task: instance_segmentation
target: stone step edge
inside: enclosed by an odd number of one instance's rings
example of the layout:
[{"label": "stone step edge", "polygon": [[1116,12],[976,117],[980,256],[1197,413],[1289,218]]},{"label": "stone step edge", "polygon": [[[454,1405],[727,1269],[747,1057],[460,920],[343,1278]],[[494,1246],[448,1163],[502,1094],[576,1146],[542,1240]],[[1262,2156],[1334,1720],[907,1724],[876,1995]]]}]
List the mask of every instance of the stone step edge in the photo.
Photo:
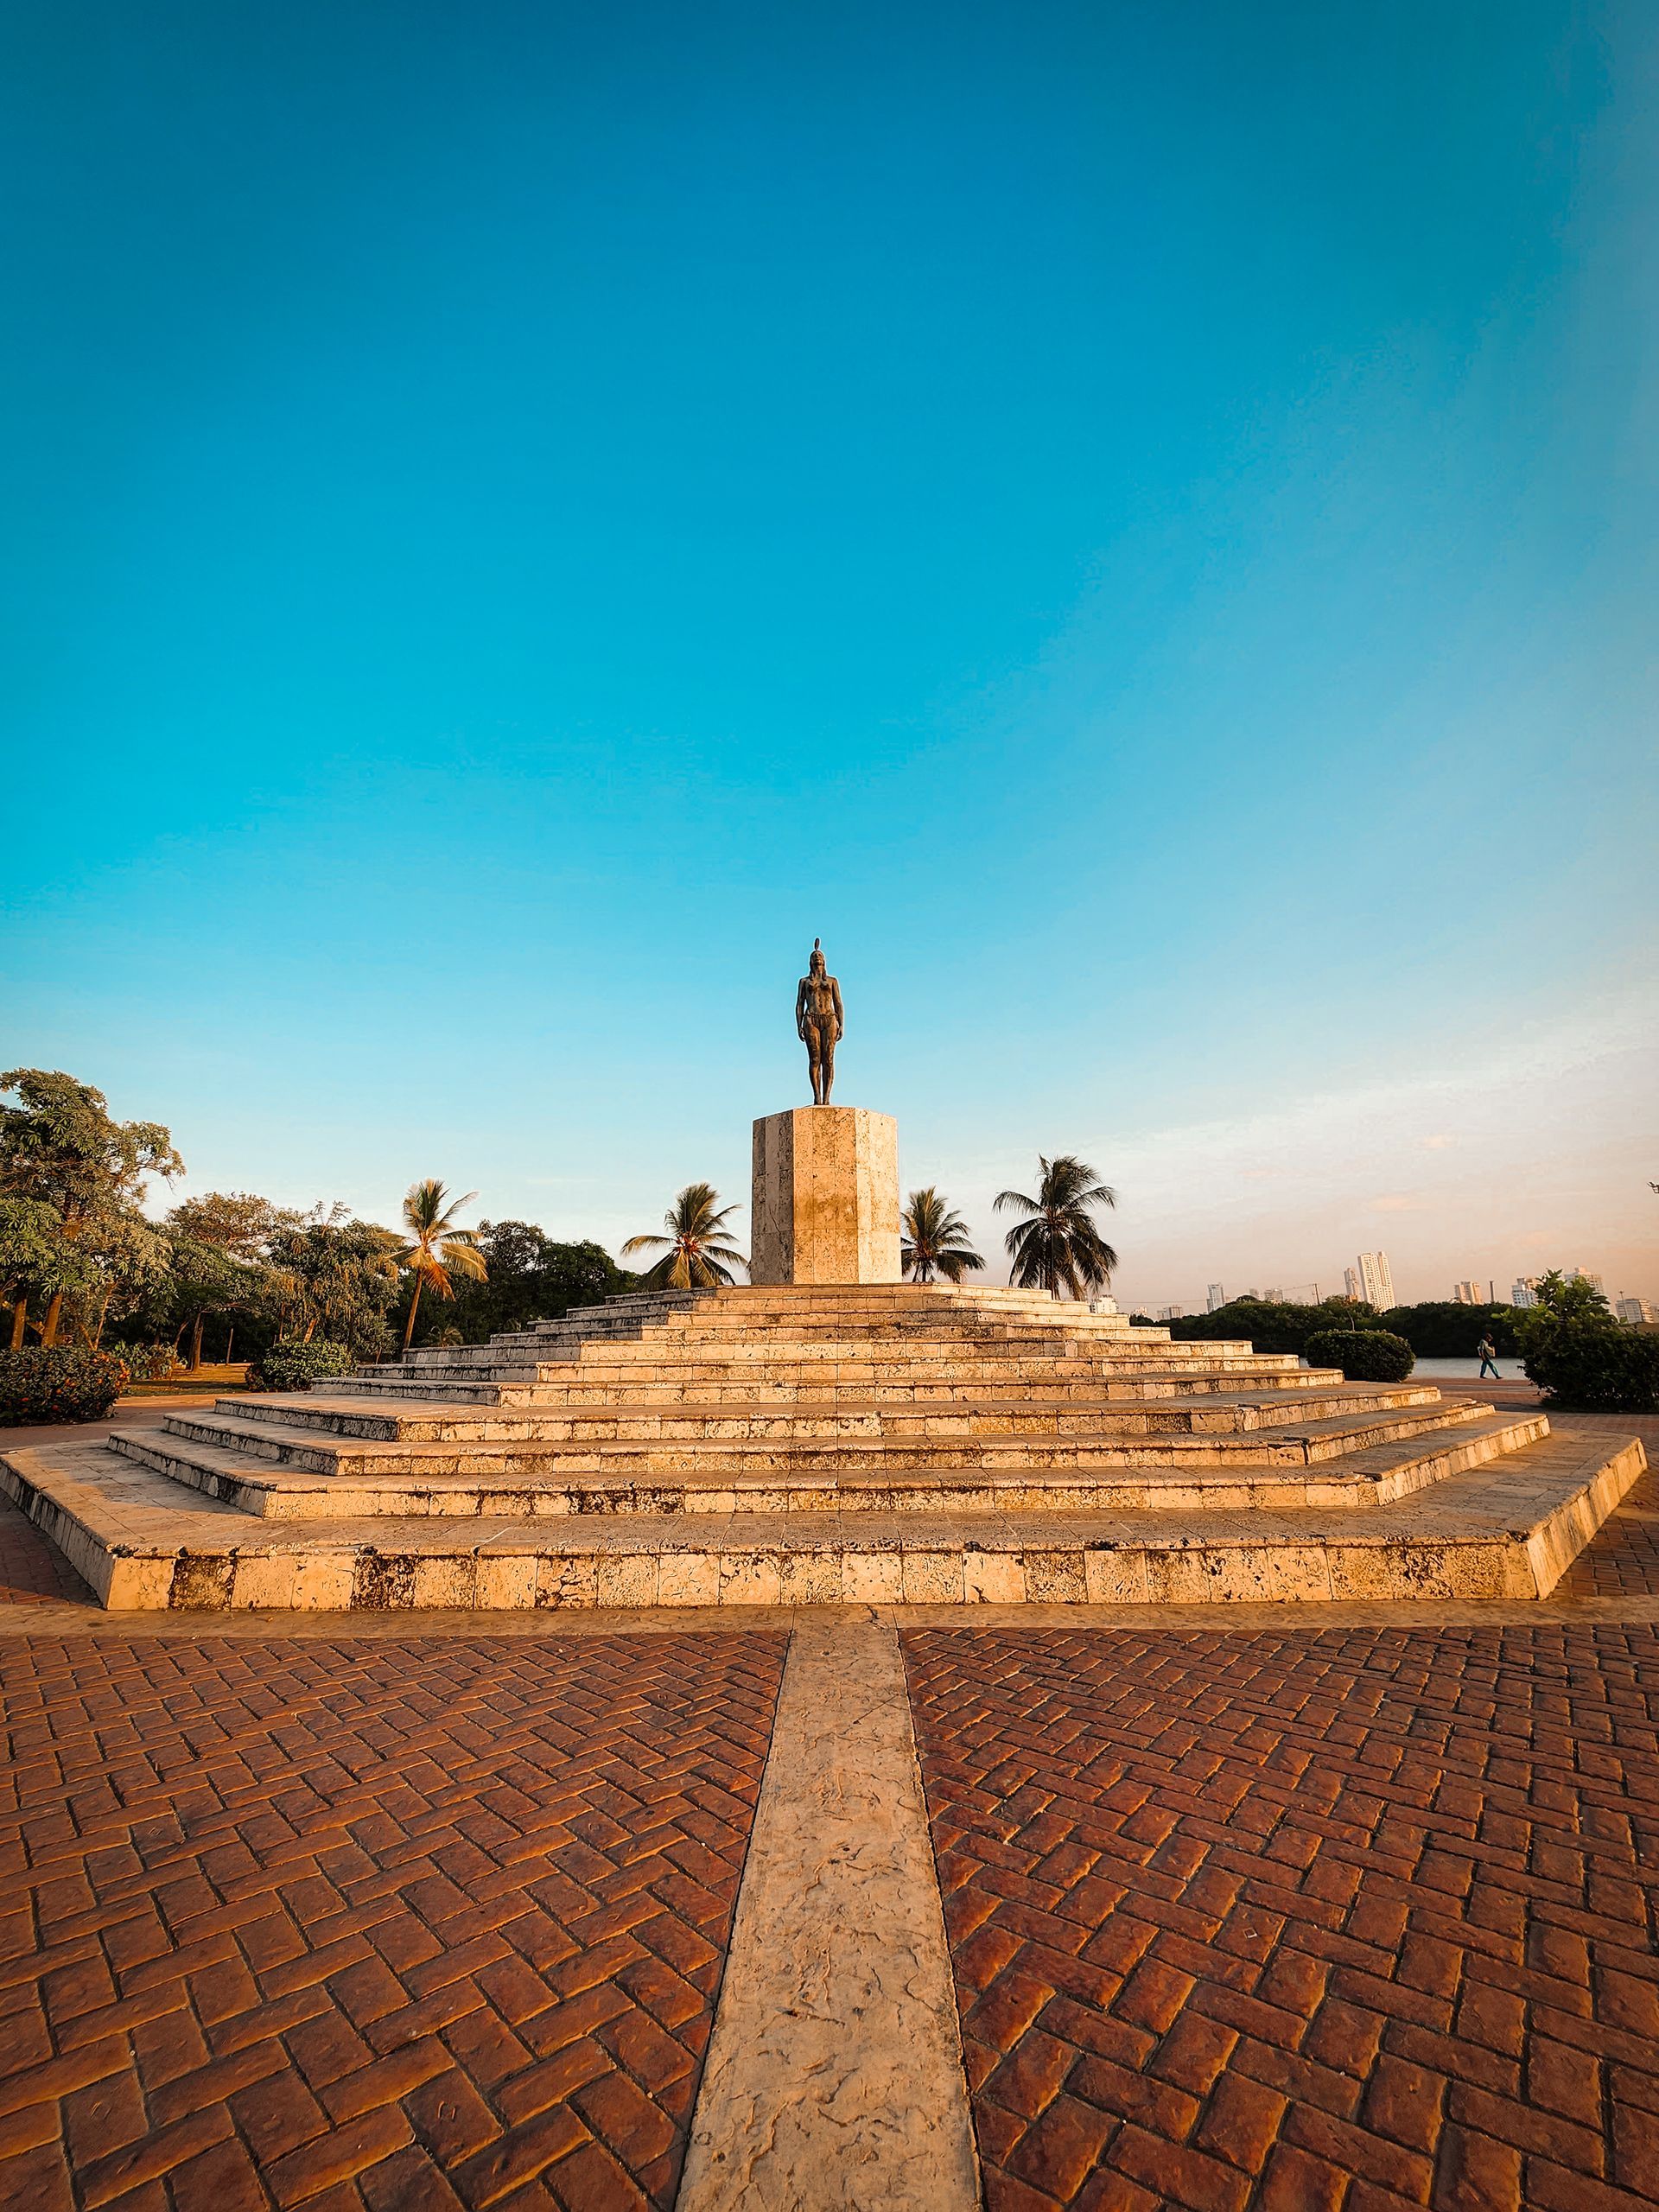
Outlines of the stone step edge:
[{"label": "stone step edge", "polygon": [[1337,1535],[1284,1527],[1256,1535],[1077,1536],[1044,1548],[983,1532],[910,1547],[901,1539],[700,1546],[664,1541],[656,1548],[507,1549],[495,1540],[447,1554],[397,1552],[373,1544],[147,1548],[120,1535],[97,1510],[72,1510],[55,1495],[54,1469],[39,1447],[0,1457],[0,1491],[53,1541],[109,1610],[428,1611],[836,1604],[1201,1603],[1543,1598],[1646,1468],[1643,1445],[1633,1438],[1577,1457],[1542,1515],[1523,1527],[1411,1537],[1359,1527]]},{"label": "stone step edge", "polygon": [[818,1357],[799,1357],[786,1349],[756,1349],[735,1357],[641,1356],[624,1360],[520,1358],[502,1355],[473,1360],[442,1360],[409,1367],[401,1363],[354,1370],[340,1380],[349,1389],[415,1384],[445,1385],[458,1382],[626,1382],[643,1376],[660,1380],[716,1374],[738,1382],[785,1370],[804,1376],[846,1367],[887,1370],[895,1377],[911,1376],[930,1380],[951,1369],[1020,1379],[1022,1370],[1065,1363],[1104,1378],[1134,1379],[1146,1373],[1174,1377],[1235,1373],[1291,1374],[1300,1372],[1300,1363],[1270,1354],[1183,1360],[1158,1356],[1103,1359],[1086,1348],[1022,1347],[1011,1353],[986,1355],[978,1348],[952,1346],[947,1357],[910,1358],[839,1345]]},{"label": "stone step edge", "polygon": [[[589,1403],[541,1408],[516,1426],[567,1424],[577,1431],[609,1423],[713,1424],[747,1421],[810,1423],[861,1420],[908,1422],[1034,1414],[1111,1424],[1151,1421],[1168,1427],[1124,1430],[1124,1434],[1248,1434],[1339,1416],[1426,1410],[1442,1402],[1433,1387],[1355,1385],[1300,1392],[1211,1394],[1164,1399],[1109,1400],[1028,1393],[940,1402],[802,1400],[781,1402],[679,1401],[671,1403]],[[486,1433],[503,1424],[484,1413],[472,1424],[444,1408],[425,1414],[365,1414],[349,1402],[219,1399],[205,1410],[170,1414],[165,1425],[175,1434],[199,1429],[245,1436],[252,1451],[267,1440],[290,1443],[330,1439],[360,1446],[477,1446],[569,1440],[530,1433],[512,1437]],[[339,1425],[355,1420],[399,1425],[396,1433],[375,1436]],[[1259,1417],[1232,1428],[1194,1427],[1193,1422],[1217,1421],[1230,1412]],[[442,1425],[461,1430],[457,1435],[426,1437],[418,1429]],[[1012,1429],[985,1433],[1041,1433]]]},{"label": "stone step edge", "polygon": [[[1330,1471],[1126,1469],[1121,1477],[963,1471],[960,1476],[776,1478],[595,1478],[587,1482],[532,1475],[333,1478],[249,1466],[225,1447],[192,1441],[188,1450],[169,1450],[146,1435],[112,1434],[110,1447],[120,1457],[252,1516],[291,1522],[386,1516],[457,1519],[507,1516],[510,1501],[523,1503],[523,1520],[644,1518],[826,1510],[927,1513],[1081,1511],[1363,1510],[1388,1503],[1539,1441],[1549,1433],[1545,1415],[1497,1415],[1461,1425],[1444,1444],[1425,1449],[1421,1438],[1376,1447],[1363,1458],[1395,1458],[1393,1466]],[[1155,1492],[1154,1498],[1101,1495]]]},{"label": "stone step edge", "polygon": [[[923,1471],[931,1467],[1033,1473],[1205,1465],[1286,1469],[1318,1466],[1412,1437],[1464,1427],[1494,1413],[1491,1403],[1469,1401],[1349,1414],[1306,1424],[1300,1433],[1276,1425],[1241,1432],[1154,1433],[1122,1437],[995,1431],[959,1436],[893,1437],[868,1433],[839,1437],[584,1439],[507,1440],[404,1442],[340,1438],[322,1430],[267,1431],[255,1440],[240,1439],[246,1457],[348,1483],[383,1474],[414,1476],[421,1464],[471,1458],[482,1465],[429,1470],[480,1476],[598,1475],[638,1462],[639,1478],[661,1480],[694,1473],[743,1475],[745,1462],[783,1462],[753,1468],[755,1478],[810,1475],[827,1460],[843,1459],[853,1463],[907,1459],[913,1465],[893,1471]],[[217,1448],[192,1432],[205,1425],[181,1413],[165,1417],[162,1433],[201,1449]],[[652,1463],[688,1459],[703,1463],[698,1468]],[[1012,1452],[1025,1457],[1027,1467],[998,1458]],[[532,1459],[547,1464],[538,1469],[512,1464]]]},{"label": "stone step edge", "polygon": [[978,1379],[1013,1387],[1059,1371],[1073,1378],[1134,1382],[1147,1379],[1186,1381],[1241,1376],[1281,1380],[1309,1373],[1340,1377],[1340,1370],[1309,1370],[1296,1363],[1274,1363],[1274,1356],[1185,1362],[1163,1360],[1101,1361],[1084,1354],[1048,1351],[990,1361],[969,1356],[931,1361],[893,1359],[840,1351],[821,1360],[799,1360],[785,1356],[723,1360],[641,1360],[626,1363],[511,1362],[445,1363],[418,1370],[391,1366],[358,1370],[338,1378],[330,1387],[351,1395],[372,1387],[430,1385],[440,1392],[455,1382],[501,1382],[625,1388],[642,1381],[665,1382],[707,1379],[740,1385],[782,1380],[796,1386],[845,1380],[849,1370],[868,1380],[926,1382]]},{"label": "stone step edge", "polygon": [[[285,1426],[290,1416],[306,1425],[322,1428],[338,1421],[378,1422],[389,1440],[397,1440],[393,1423],[470,1423],[480,1435],[504,1419],[518,1423],[592,1409],[671,1414],[688,1408],[725,1414],[746,1410],[787,1414],[842,1404],[840,1400],[759,1395],[752,1389],[723,1398],[644,1397],[634,1382],[625,1402],[606,1396],[545,1399],[508,1411],[466,1401],[379,1397],[317,1389],[302,1393],[227,1395],[211,1401],[207,1412],[245,1421]],[[1345,1385],[1338,1374],[1322,1381],[1323,1371],[1301,1370],[1293,1378],[1229,1378],[1233,1388],[1192,1389],[1189,1377],[1164,1395],[1144,1395],[1117,1397],[1101,1395],[1093,1382],[1078,1381],[1063,1388],[999,1384],[984,1392],[966,1382],[942,1386],[963,1395],[951,1397],[857,1397],[849,1394],[893,1387],[864,1382],[845,1386],[849,1409],[948,1413],[961,1405],[1073,1408],[1096,1406],[1114,1413],[1160,1412],[1183,1408],[1199,1413],[1231,1404],[1294,1409],[1348,1387],[1357,1393],[1397,1389],[1419,1393],[1410,1402],[1425,1402],[1439,1394],[1436,1385]]]}]

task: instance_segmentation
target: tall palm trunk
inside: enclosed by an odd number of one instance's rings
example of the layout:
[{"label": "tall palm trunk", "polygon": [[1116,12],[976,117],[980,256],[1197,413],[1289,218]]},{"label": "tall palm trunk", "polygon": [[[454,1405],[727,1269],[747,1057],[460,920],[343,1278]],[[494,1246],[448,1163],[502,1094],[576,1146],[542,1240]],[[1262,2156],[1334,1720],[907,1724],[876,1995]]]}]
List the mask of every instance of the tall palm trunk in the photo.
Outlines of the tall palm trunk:
[{"label": "tall palm trunk", "polygon": [[27,1298],[21,1298],[15,1302],[12,1311],[10,1348],[16,1351],[23,1347],[27,1321]]},{"label": "tall palm trunk", "polygon": [[404,1349],[406,1353],[410,1347],[421,1292],[423,1278],[417,1271],[414,1278],[414,1287],[410,1306],[404,1343]]},{"label": "tall palm trunk", "polygon": [[192,1334],[191,1349],[188,1362],[189,1371],[194,1372],[200,1370],[201,1363],[201,1349],[205,1315],[204,1312],[198,1312],[195,1317]]},{"label": "tall palm trunk", "polygon": [[60,1291],[54,1294],[48,1306],[41,1334],[42,1346],[55,1345],[62,1306],[63,1293]]}]

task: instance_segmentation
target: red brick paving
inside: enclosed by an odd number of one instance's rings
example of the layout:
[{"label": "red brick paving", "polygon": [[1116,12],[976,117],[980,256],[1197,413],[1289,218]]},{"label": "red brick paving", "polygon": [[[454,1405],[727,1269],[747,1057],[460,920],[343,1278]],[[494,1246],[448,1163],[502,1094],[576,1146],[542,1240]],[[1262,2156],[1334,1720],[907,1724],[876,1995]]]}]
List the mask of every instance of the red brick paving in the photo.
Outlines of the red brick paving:
[{"label": "red brick paving", "polygon": [[[1649,1467],[1590,1544],[1568,1569],[1552,1595],[1559,1601],[1588,1598],[1659,1595],[1659,1475]],[[1553,1425],[1573,1431],[1641,1436],[1650,1463],[1659,1463],[1659,1416],[1552,1415]]]},{"label": "red brick paving", "polygon": [[1541,1627],[1201,1632],[914,1630],[905,1637],[990,2212],[1037,2212],[1058,2205],[1205,2212],[1390,2212],[1421,2204],[1446,2212],[1612,2212],[1659,2202],[1659,1967],[1651,1936],[1659,1889],[1659,1630],[1554,1622]]},{"label": "red brick paving", "polygon": [[1659,1477],[1650,1471],[1641,1478],[1616,1512],[1563,1576],[1553,1596],[1559,1599],[1659,1594]]},{"label": "red brick paving", "polygon": [[668,2206],[675,2191],[762,1770],[785,1647],[780,1635],[717,1633],[514,1642],[16,1637],[0,1644],[11,1756],[0,1796],[0,2159],[5,2204],[19,2212],[110,2205],[129,2212],[239,2212],[244,2206],[376,2212]]},{"label": "red brick paving", "polygon": [[9,1503],[0,1499],[0,1605],[54,1603],[66,1600],[91,1602],[91,1592],[58,1550],[35,1530],[24,1515]]}]

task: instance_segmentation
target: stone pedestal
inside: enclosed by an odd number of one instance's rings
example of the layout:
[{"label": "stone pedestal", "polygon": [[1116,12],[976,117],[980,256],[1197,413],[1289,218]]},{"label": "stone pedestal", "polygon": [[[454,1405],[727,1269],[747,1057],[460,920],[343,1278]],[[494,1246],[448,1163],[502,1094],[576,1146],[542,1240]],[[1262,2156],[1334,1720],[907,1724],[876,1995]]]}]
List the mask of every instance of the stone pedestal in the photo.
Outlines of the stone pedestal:
[{"label": "stone pedestal", "polygon": [[750,1278],[757,1285],[888,1283],[901,1281],[896,1121],[892,1116],[860,1109],[809,1106],[755,1120],[753,1133],[753,1216]]}]

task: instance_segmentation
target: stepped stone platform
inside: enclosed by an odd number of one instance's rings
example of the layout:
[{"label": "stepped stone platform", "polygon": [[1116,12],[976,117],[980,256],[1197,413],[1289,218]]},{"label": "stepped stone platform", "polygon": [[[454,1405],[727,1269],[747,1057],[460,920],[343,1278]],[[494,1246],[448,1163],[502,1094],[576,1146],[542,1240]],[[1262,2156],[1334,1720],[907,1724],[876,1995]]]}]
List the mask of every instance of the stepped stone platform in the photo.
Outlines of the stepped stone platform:
[{"label": "stepped stone platform", "polygon": [[0,1487],[50,1536],[107,1607],[319,1610],[820,1604],[1520,1598],[1546,1595],[1645,1466],[1638,1440],[1551,1435],[1548,1419],[1408,1384],[1360,1384],[1240,1344],[1179,1342],[1113,1313],[1013,1290],[870,1284],[634,1294],[474,1347],[427,1349],[308,1395],[231,1396],[168,1416],[160,1431],[10,1452],[0,1459]]}]

